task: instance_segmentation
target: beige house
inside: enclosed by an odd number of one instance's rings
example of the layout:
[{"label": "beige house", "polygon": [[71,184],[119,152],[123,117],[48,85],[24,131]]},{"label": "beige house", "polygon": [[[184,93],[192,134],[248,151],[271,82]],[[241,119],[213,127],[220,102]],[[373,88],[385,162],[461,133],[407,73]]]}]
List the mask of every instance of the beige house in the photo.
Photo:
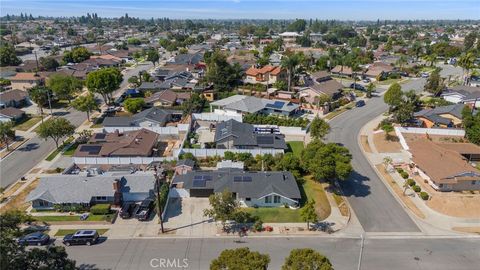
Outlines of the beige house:
[{"label": "beige house", "polygon": [[12,89],[17,89],[26,91],[27,90],[35,86],[41,85],[44,81],[44,79],[41,75],[34,73],[17,73],[14,77],[10,78],[11,84]]}]

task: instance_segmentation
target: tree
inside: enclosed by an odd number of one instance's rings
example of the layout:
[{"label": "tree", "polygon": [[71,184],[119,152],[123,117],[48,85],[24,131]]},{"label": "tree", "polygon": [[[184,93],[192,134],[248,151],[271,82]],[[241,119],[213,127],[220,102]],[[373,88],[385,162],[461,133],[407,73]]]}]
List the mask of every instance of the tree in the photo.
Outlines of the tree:
[{"label": "tree", "polygon": [[431,53],[425,57],[425,60],[428,62],[430,62],[430,66],[434,66],[435,63],[437,59],[438,55],[434,53]]},{"label": "tree", "polygon": [[326,134],[330,131],[330,127],[329,124],[322,119],[317,116],[313,119],[313,120],[310,125],[310,132],[311,136],[315,139],[323,139]]},{"label": "tree", "polygon": [[333,270],[333,267],[331,263],[328,258],[316,251],[312,249],[308,248],[302,249],[295,249],[291,250],[290,255],[285,259],[285,263],[282,267],[282,270]]},{"label": "tree", "polygon": [[418,59],[423,50],[422,46],[420,42],[416,41],[417,42],[414,42],[410,50],[411,55],[415,56],[415,61],[418,61]]},{"label": "tree", "polygon": [[128,83],[132,84],[133,86],[137,88],[138,87],[141,85],[141,79],[139,79],[139,77],[134,75],[129,78],[128,79]]},{"label": "tree", "polygon": [[393,83],[388,89],[384,96],[384,100],[386,104],[387,104],[392,108],[394,108],[400,105],[401,104],[403,92],[402,92],[400,84],[396,83]]},{"label": "tree", "polygon": [[[474,52],[469,52],[465,54],[464,54],[459,58],[458,63],[459,66],[462,67],[464,73],[464,77],[468,78],[470,69],[473,69],[476,57],[475,56],[473,53]],[[467,79],[465,79],[464,82],[465,84],[467,81]],[[465,72],[466,70],[466,74]]]},{"label": "tree", "polygon": [[204,209],[204,216],[212,218],[216,221],[221,221],[223,229],[226,221],[232,218],[239,209],[239,205],[235,198],[234,198],[232,193],[226,190],[221,193],[217,193],[210,195],[209,200],[211,209]]},{"label": "tree", "polygon": [[397,61],[396,60],[396,64],[400,67],[399,68],[401,72],[403,70],[403,66],[408,63],[408,60],[406,56],[405,55],[401,55]]},{"label": "tree", "polygon": [[367,86],[366,91],[366,96],[367,98],[371,98],[373,93],[375,90],[375,85],[373,83],[369,83]]},{"label": "tree", "polygon": [[210,265],[210,270],[223,270],[227,269],[234,270],[266,270],[270,261],[270,257],[266,254],[262,254],[258,252],[250,251],[249,248],[245,247],[246,248],[229,249],[222,251],[219,257],[213,260]]},{"label": "tree", "polygon": [[439,96],[442,92],[444,90],[445,86],[442,79],[441,79],[439,70],[437,69],[432,72],[427,80],[426,84],[424,86],[424,90],[431,93],[435,96]]},{"label": "tree", "polygon": [[49,89],[42,86],[37,86],[30,88],[28,91],[29,96],[32,101],[35,102],[40,110],[40,114],[42,115],[42,120],[43,118],[43,110],[44,106],[48,103],[49,99]]},{"label": "tree", "polygon": [[303,221],[307,223],[307,229],[310,230],[310,225],[309,227],[310,222],[313,222],[314,223],[318,221],[318,216],[315,209],[315,202],[313,199],[309,201],[301,208],[301,217]]},{"label": "tree", "polygon": [[155,68],[155,65],[158,61],[160,58],[158,51],[154,48],[152,48],[148,50],[146,54],[147,57],[146,58],[147,61],[151,61]]},{"label": "tree", "polygon": [[88,113],[87,114],[87,118],[89,122],[90,120],[90,114],[93,110],[97,110],[99,107],[97,103],[93,94],[89,93],[86,95],[77,97],[72,103],[73,108],[74,108],[79,111]]},{"label": "tree", "polygon": [[41,57],[40,59],[40,63],[43,68],[48,71],[56,71],[56,70],[59,66],[59,64],[57,60],[54,59],[56,58],[50,57]]},{"label": "tree", "polygon": [[84,61],[90,58],[91,54],[85,47],[76,47],[69,51],[65,51],[63,56],[63,60],[68,63],[79,63]]},{"label": "tree", "polygon": [[337,179],[345,181],[352,171],[351,160],[351,156],[348,149],[342,146],[332,143],[325,144],[319,140],[314,140],[306,146],[306,147],[302,152],[301,158],[302,166],[306,172],[310,172],[316,181],[327,180],[331,182]]},{"label": "tree", "polygon": [[299,54],[292,54],[288,56],[284,56],[281,61],[281,66],[287,70],[287,89],[290,93],[292,79],[295,75],[297,68],[301,61]]},{"label": "tree", "polygon": [[129,112],[133,114],[138,112],[142,110],[142,109],[145,105],[145,102],[143,98],[129,98],[125,100],[124,104],[123,104],[125,109]]},{"label": "tree", "polygon": [[86,84],[87,87],[90,92],[100,94],[104,100],[107,105],[112,98],[111,96],[114,91],[118,89],[123,79],[121,72],[116,68],[103,68],[98,70],[91,72],[87,75]]},{"label": "tree", "polygon": [[0,65],[1,67],[8,66],[16,66],[20,64],[22,62],[21,59],[16,56],[15,49],[11,44],[2,44],[2,46],[0,46]]},{"label": "tree", "polygon": [[292,173],[297,180],[301,177],[301,172],[300,159],[291,152],[289,152],[284,154],[280,160],[280,161],[275,164],[275,169],[279,171],[288,171]]},{"label": "tree", "polygon": [[478,145],[480,145],[480,114],[478,113],[474,115],[471,109],[467,106],[466,105],[462,111],[463,125],[465,129],[465,135],[469,141]]},{"label": "tree", "polygon": [[7,122],[0,122],[0,142],[6,146],[7,151],[9,151],[9,143],[10,141],[15,139],[15,131],[13,128],[13,123],[9,121]]},{"label": "tree", "polygon": [[477,33],[473,32],[471,32],[465,36],[464,41],[464,51],[466,51],[470,50],[473,46],[477,38]]},{"label": "tree", "polygon": [[68,270],[72,270],[76,269],[74,260],[69,259],[68,256],[63,247],[50,246],[45,249],[40,249],[36,248],[30,249],[26,249],[25,246],[18,244],[15,238],[23,234],[20,229],[20,225],[28,221],[32,221],[32,218],[19,210],[12,210],[4,213],[0,215],[0,228],[2,233],[0,235],[0,261],[1,269],[10,270],[18,269],[33,270],[44,270],[48,269],[57,270],[63,269]]},{"label": "tree", "polygon": [[243,73],[241,66],[237,63],[233,65],[229,64],[225,55],[219,51],[215,51],[210,57],[206,58],[207,68],[204,80],[213,84],[215,90],[220,91],[227,91],[232,89],[239,84],[242,77]]},{"label": "tree", "polygon": [[414,90],[410,90],[403,95],[401,103],[401,106],[396,107],[393,111],[393,117],[396,122],[402,124],[406,123],[412,119],[414,114],[418,109],[421,103],[419,97],[420,96],[416,94]]},{"label": "tree", "polygon": [[49,119],[44,122],[40,124],[36,132],[40,137],[45,139],[49,138],[53,139],[55,143],[57,148],[59,147],[59,140],[67,136],[74,134],[75,128],[67,119],[63,118],[52,118],[54,119]]},{"label": "tree", "polygon": [[81,90],[83,86],[82,82],[78,79],[74,77],[69,75],[59,74],[54,74],[48,78],[47,82],[47,86],[51,89],[57,98],[66,100],[70,103],[73,95]]},{"label": "tree", "polygon": [[390,131],[391,133],[394,129],[393,125],[390,123],[386,123],[382,125],[381,128],[385,133],[385,136],[386,140],[390,140],[391,136],[390,138]]}]

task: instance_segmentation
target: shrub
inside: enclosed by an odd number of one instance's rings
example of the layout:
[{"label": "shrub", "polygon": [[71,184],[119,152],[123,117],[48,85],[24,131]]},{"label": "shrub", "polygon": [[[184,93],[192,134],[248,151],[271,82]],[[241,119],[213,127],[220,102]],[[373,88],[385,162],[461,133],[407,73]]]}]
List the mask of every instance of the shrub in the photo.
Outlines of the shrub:
[{"label": "shrub", "polygon": [[105,215],[110,213],[110,204],[96,204],[90,208],[90,212],[94,215]]},{"label": "shrub", "polygon": [[416,184],[414,180],[412,179],[408,179],[407,182],[407,184],[411,187],[415,185]]},{"label": "shrub", "polygon": [[421,190],[421,188],[419,186],[415,185],[411,188],[416,192],[420,192]]},{"label": "shrub", "polygon": [[398,173],[402,173],[403,171],[403,169],[402,168],[397,168],[396,170]]},{"label": "shrub", "polygon": [[422,191],[421,193],[420,191],[420,197],[424,200],[428,200],[429,198],[429,197],[428,193]]},{"label": "shrub", "polygon": [[261,232],[263,229],[263,222],[261,220],[257,220],[254,224],[253,227],[254,231]]},{"label": "shrub", "polygon": [[405,179],[406,179],[410,176],[409,175],[407,172],[403,171],[401,172],[400,173],[401,177]]}]

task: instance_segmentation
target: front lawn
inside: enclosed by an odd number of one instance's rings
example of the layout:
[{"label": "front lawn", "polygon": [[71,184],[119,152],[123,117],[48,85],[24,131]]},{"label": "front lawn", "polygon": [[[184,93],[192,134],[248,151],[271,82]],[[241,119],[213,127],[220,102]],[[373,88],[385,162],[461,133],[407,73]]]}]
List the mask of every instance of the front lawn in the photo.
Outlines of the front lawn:
[{"label": "front lawn", "polygon": [[298,157],[300,157],[300,155],[303,149],[304,149],[304,145],[303,141],[289,141],[291,142],[287,142],[288,148],[289,146],[289,151],[293,152],[294,155]]},{"label": "front lawn", "polygon": [[[81,229],[59,229],[55,234],[55,236],[64,236],[68,234],[72,234]],[[106,233],[109,229],[88,229],[91,230],[96,230],[100,236]]]},{"label": "front lawn", "polygon": [[[315,200],[315,206],[318,217],[319,220],[323,220],[329,216],[331,211],[331,208],[322,185],[311,178],[311,176],[306,176],[304,184],[300,188],[300,192],[302,196],[301,205],[304,205],[306,201],[313,199]],[[247,208],[243,210],[255,216],[258,216],[263,222],[270,223],[302,223],[303,221],[301,217],[301,209],[292,209],[281,207],[268,208],[264,207],[260,207],[258,208]]]},{"label": "front lawn", "polygon": [[63,153],[64,156],[73,156],[74,153],[79,145],[79,143],[75,143],[73,144],[65,151]]},{"label": "front lawn", "polygon": [[30,116],[28,116],[26,117],[15,125],[14,128],[15,130],[26,131],[27,131],[36,124],[41,121],[41,117],[40,116],[36,116],[32,117]]}]

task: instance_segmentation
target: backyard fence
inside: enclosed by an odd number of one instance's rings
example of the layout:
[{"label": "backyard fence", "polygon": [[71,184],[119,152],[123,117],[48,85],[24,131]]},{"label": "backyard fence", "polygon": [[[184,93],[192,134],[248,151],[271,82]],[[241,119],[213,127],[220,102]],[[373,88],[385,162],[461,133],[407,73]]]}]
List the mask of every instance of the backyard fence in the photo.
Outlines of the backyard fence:
[{"label": "backyard fence", "polygon": [[170,161],[175,159],[175,157],[73,157],[73,162],[76,164],[87,164],[92,165],[96,164],[109,165],[131,164],[140,165],[147,165],[153,162]]},{"label": "backyard fence", "polygon": [[395,132],[403,149],[408,150],[409,148],[402,134],[403,133],[419,134],[432,135],[455,136],[465,136],[465,131],[462,129],[451,129],[429,128],[425,128],[405,127],[395,127]]},{"label": "backyard fence", "polygon": [[250,153],[254,156],[259,155],[270,154],[275,155],[281,153],[283,155],[284,151],[280,149],[189,149],[184,148],[180,149],[174,150],[174,156],[178,156],[179,154],[186,153],[192,153],[196,157],[210,157],[217,156],[224,157],[225,152],[242,153]]}]

